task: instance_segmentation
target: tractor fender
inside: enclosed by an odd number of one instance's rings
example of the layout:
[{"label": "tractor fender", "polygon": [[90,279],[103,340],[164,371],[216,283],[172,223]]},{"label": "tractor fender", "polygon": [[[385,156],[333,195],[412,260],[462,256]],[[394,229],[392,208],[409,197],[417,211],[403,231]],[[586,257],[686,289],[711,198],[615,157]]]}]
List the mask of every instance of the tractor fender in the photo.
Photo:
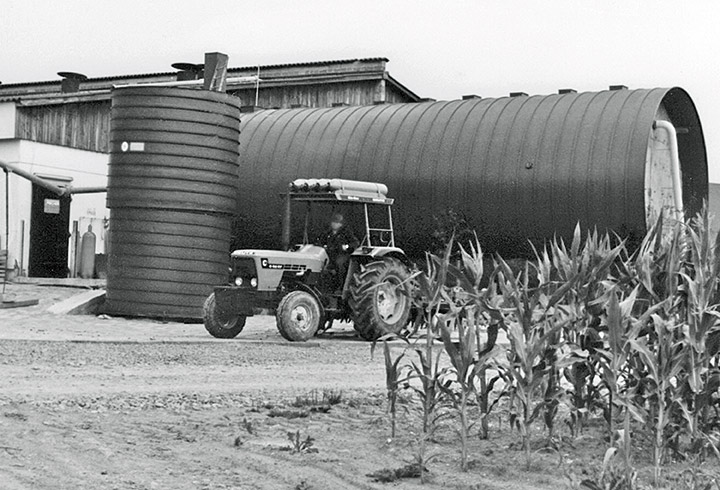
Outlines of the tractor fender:
[{"label": "tractor fender", "polygon": [[402,249],[395,247],[382,246],[378,247],[360,247],[353,252],[351,256],[353,260],[362,263],[367,263],[367,262],[388,257],[396,258],[409,267],[412,265]]},{"label": "tractor fender", "polygon": [[316,288],[313,287],[302,282],[292,282],[292,287],[288,288],[286,292],[283,296],[293,291],[304,291],[312,295],[317,301],[320,307],[321,318],[325,318],[325,306],[322,300],[322,296],[321,295]]},{"label": "tractor fender", "polygon": [[362,267],[369,263],[387,258],[393,258],[398,260],[406,266],[410,271],[414,267],[411,261],[408,259],[403,250],[397,247],[360,247],[351,254],[351,258],[343,290],[343,300],[348,300],[349,288],[353,275],[360,271]]}]

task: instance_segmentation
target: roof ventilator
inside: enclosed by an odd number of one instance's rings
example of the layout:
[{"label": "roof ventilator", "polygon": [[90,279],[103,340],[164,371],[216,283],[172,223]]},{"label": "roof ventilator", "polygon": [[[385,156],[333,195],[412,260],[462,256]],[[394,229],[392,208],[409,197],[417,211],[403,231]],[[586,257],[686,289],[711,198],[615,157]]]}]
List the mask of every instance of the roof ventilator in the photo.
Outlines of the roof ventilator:
[{"label": "roof ventilator", "polygon": [[61,83],[61,93],[74,93],[79,91],[81,82],[87,80],[87,76],[79,73],[62,71],[57,73],[62,78]]}]

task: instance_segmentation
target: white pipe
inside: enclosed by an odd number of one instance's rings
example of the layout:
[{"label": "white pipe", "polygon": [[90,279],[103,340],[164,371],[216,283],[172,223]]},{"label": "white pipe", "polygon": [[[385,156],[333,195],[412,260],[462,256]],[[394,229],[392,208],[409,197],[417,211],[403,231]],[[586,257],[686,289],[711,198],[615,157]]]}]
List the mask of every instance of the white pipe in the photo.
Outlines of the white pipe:
[{"label": "white pipe", "polygon": [[670,122],[662,120],[656,120],[653,125],[654,129],[661,128],[665,130],[668,136],[671,162],[671,168],[674,202],[676,214],[676,218],[681,221],[684,219],[684,210],[682,192],[682,182],[680,162],[677,141],[677,133],[675,128]]},{"label": "white pipe", "polygon": [[[114,84],[113,88],[135,87],[142,86],[154,86],[161,87],[165,86],[172,87],[176,86],[181,87],[186,86],[190,87],[204,85],[204,80],[199,80],[170,81],[164,82],[132,83],[128,84]],[[244,77],[227,78],[226,82],[227,84],[236,83],[256,83],[260,81],[258,77],[254,76],[248,76]]]}]

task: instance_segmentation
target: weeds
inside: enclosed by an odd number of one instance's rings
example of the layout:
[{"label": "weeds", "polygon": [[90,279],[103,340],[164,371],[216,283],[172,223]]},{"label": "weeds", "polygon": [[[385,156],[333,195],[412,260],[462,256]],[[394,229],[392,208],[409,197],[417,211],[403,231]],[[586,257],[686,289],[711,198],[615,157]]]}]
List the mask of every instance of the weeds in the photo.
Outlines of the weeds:
[{"label": "weeds", "polygon": [[301,436],[300,429],[294,432],[290,431],[287,432],[287,437],[291,444],[289,450],[294,453],[317,453],[318,449],[314,447],[313,448],[315,439],[308,435],[304,440]]},{"label": "weeds", "polygon": [[411,463],[399,468],[393,469],[385,468],[366,475],[377,482],[388,483],[393,482],[405,478],[421,478],[423,473],[427,472],[427,469],[416,464]]},{"label": "weeds", "polygon": [[272,418],[279,417],[289,419],[301,418],[305,418],[309,416],[309,410],[295,410],[287,409],[273,408],[268,412],[268,416]]},{"label": "weeds", "polygon": [[247,420],[247,418],[243,418],[242,422],[241,423],[242,427],[251,435],[255,435],[256,434],[256,430],[254,425],[252,421]]},{"label": "weeds", "polygon": [[310,407],[329,406],[340,404],[343,399],[343,392],[340,390],[323,390],[321,397],[317,390],[312,390],[309,395],[297,396],[291,405],[296,408]]}]

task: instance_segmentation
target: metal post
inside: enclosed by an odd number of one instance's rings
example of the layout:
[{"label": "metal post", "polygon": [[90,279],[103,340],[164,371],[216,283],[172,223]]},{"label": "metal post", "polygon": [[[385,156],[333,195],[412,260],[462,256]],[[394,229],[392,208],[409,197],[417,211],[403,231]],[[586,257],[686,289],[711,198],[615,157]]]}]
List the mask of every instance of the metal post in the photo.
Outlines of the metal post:
[{"label": "metal post", "polygon": [[308,244],[310,243],[308,231],[309,226],[309,222],[311,211],[311,201],[308,201],[306,207],[304,226],[303,241],[303,245]]},{"label": "metal post", "polygon": [[372,247],[370,232],[370,229],[367,202],[363,204],[364,208],[364,211],[365,223],[367,242],[368,242],[368,246]]},{"label": "metal post", "polygon": [[24,249],[25,227],[25,220],[21,220],[20,225],[20,251],[19,255],[20,259],[20,275],[24,277]]},{"label": "metal post", "polygon": [[78,259],[79,230],[78,221],[74,220],[72,224],[72,229],[70,241],[69,265],[70,273],[70,277],[77,277],[78,265]]},{"label": "metal post", "polygon": [[3,272],[3,279],[2,294],[5,294],[7,279],[7,270],[9,262],[10,255],[9,254],[9,175],[10,175],[7,168],[4,169],[5,175],[5,224],[6,224],[5,231],[6,260],[4,265],[5,269]]},{"label": "metal post", "polygon": [[394,234],[394,229],[392,217],[392,213],[391,206],[388,206],[388,213],[390,232],[391,235],[390,246],[395,247]]},{"label": "metal post", "polygon": [[255,107],[258,107],[259,99],[259,92],[260,72],[260,67],[258,64],[257,70],[257,74],[255,92]]},{"label": "metal post", "polygon": [[288,250],[290,246],[290,239],[291,225],[290,220],[291,206],[290,191],[284,197],[284,210],[282,220],[282,235],[281,244],[282,250]]}]

